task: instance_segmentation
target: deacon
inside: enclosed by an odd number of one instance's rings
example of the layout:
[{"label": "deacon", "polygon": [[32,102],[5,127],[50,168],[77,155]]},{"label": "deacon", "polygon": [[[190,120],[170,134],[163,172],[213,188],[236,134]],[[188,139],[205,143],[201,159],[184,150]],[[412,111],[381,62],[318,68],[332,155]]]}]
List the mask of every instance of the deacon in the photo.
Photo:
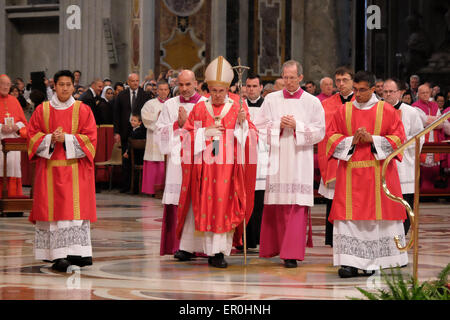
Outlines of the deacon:
[{"label": "deacon", "polygon": [[[384,82],[383,89],[383,94],[384,100],[395,108],[400,116],[405,130],[406,140],[408,140],[419,133],[424,129],[419,113],[417,109],[406,104],[401,101],[401,93],[398,80],[388,79]],[[415,144],[411,144],[403,153],[403,160],[397,164],[403,197],[409,204],[412,209],[414,209],[415,176]],[[405,220],[404,224],[405,236],[408,232],[410,227],[410,222],[409,215],[407,215],[407,220]],[[421,140],[420,148],[423,144],[426,137],[421,137],[420,142]]]},{"label": "deacon", "polygon": [[[228,265],[223,256],[230,255],[235,231],[239,233],[236,229],[241,226],[245,217],[247,222],[252,210],[256,176],[256,132],[245,104],[241,108],[240,103],[228,97],[227,93],[234,76],[232,67],[221,55],[206,68],[205,79],[210,90],[211,98],[196,104],[183,128],[187,131],[183,146],[183,179],[179,205],[177,234],[180,239],[180,250],[191,253],[196,252],[203,253],[209,256],[208,262],[212,267],[224,268]],[[248,156],[249,161],[245,161],[244,155]],[[249,147],[250,143],[254,146],[251,151]]]},{"label": "deacon", "polygon": [[[327,133],[327,157],[339,159],[334,199],[329,219],[333,224],[333,244],[334,266],[341,266],[338,272],[340,277],[346,278],[372,274],[372,272],[367,272],[389,267],[403,266],[407,264],[408,256],[398,250],[394,241],[394,236],[399,236],[401,242],[404,246],[405,240],[403,222],[406,218],[402,205],[389,199],[382,189],[381,172],[384,160],[406,140],[402,122],[396,110],[389,104],[378,100],[374,94],[375,88],[375,78],[373,74],[361,70],[354,76],[353,87],[356,101],[347,103],[335,113]],[[386,169],[386,185],[393,195],[401,197],[401,189],[396,164],[393,160]],[[397,159],[401,162],[401,154]],[[358,273],[363,269],[363,274]]]},{"label": "deacon", "polygon": [[165,80],[160,80],[157,84],[157,98],[147,101],[144,105],[141,111],[141,117],[144,125],[147,129],[145,153],[144,156],[144,161],[142,183],[142,192],[146,194],[153,195],[156,193],[158,186],[163,186],[165,175],[165,168],[164,155],[162,155],[157,144],[154,136],[156,129],[156,123],[170,92],[169,85]]},{"label": "deacon", "polygon": [[[321,176],[320,186],[318,192],[325,198],[326,204],[326,221],[325,244],[328,245],[333,246],[333,226],[328,220],[332,205],[332,202],[334,195],[336,179],[336,173],[338,164],[338,160],[334,158],[330,158],[326,157],[327,141],[325,137],[318,145],[318,159]],[[354,74],[352,70],[344,66],[338,68],[335,72],[335,81],[338,93],[329,98],[322,101],[322,103],[325,113],[326,131],[328,131],[335,112],[344,104],[347,102],[354,101],[354,95],[352,90]]]},{"label": "deacon", "polygon": [[160,115],[156,123],[155,139],[160,151],[162,155],[167,155],[167,162],[165,183],[165,187],[162,202],[164,205],[164,210],[161,234],[160,255],[175,254],[175,258],[184,261],[191,259],[194,256],[187,252],[179,252],[179,241],[176,236],[177,218],[177,212],[181,188],[182,179],[181,158],[181,131],[191,111],[195,104],[206,99],[196,92],[197,83],[195,75],[191,70],[184,70],[178,74],[178,86],[180,95],[170,99],[165,102]]},{"label": "deacon", "polygon": [[[430,101],[431,95],[431,89],[427,83],[418,87],[418,100],[411,105],[416,108],[422,121],[424,127],[428,127],[433,122],[441,116],[438,104],[434,101]],[[429,191],[435,189],[435,182],[440,176],[440,162],[443,158],[444,155],[429,153],[427,154],[421,154],[421,190],[425,190]],[[442,123],[440,126],[425,135],[425,143],[434,142],[439,142],[445,139],[443,130],[444,126]]]},{"label": "deacon", "polygon": [[[309,213],[314,201],[313,173],[314,169],[314,145],[322,140],[325,134],[325,118],[323,108],[319,99],[301,89],[300,84],[303,78],[303,67],[296,61],[291,60],[285,63],[282,68],[282,75],[285,86],[284,90],[267,95],[255,121],[261,138],[267,141],[269,148],[269,165],[267,178],[261,230],[260,251],[260,257],[269,258],[279,255],[287,268],[297,268],[297,261],[304,260],[306,245],[312,246],[312,241],[307,242],[306,232]],[[311,240],[311,225],[309,239]]]},{"label": "deacon", "polygon": [[[26,137],[26,130],[27,122],[22,108],[18,100],[9,94],[11,86],[11,79],[6,75],[0,75],[0,140],[8,138],[15,138]],[[8,197],[15,197],[23,195],[22,191],[21,168],[21,151],[12,151],[7,153],[7,167],[6,180],[3,176],[4,172],[4,156],[2,151],[2,147],[0,144],[0,188],[0,198],[2,197],[3,183],[7,183]]]},{"label": "deacon", "polygon": [[35,259],[53,262],[53,269],[64,273],[70,265],[76,265],[81,267],[92,264],[92,251],[90,229],[90,223],[96,221],[96,209],[94,163],[97,139],[97,130],[94,116],[89,106],[75,100],[72,96],[74,88],[74,75],[68,69],[56,73],[54,77],[56,94],[48,101],[38,106],[32,116],[28,128],[28,152],[30,160],[36,161],[33,207],[29,219],[35,226]]}]

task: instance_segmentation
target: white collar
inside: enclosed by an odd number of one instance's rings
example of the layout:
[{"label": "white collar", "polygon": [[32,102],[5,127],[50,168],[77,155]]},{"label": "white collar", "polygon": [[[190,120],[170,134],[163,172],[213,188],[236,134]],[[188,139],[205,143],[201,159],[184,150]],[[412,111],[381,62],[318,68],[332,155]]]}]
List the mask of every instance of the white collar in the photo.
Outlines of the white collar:
[{"label": "white collar", "polygon": [[75,103],[75,99],[71,96],[67,101],[63,102],[62,102],[58,99],[57,94],[54,94],[50,102],[51,102],[51,106],[58,110],[64,110],[69,108]]},{"label": "white collar", "polygon": [[366,110],[370,109],[379,102],[379,101],[374,93],[371,98],[368,102],[361,104],[359,103],[355,100],[353,103],[353,105],[357,108],[362,110]]},{"label": "white collar", "polygon": [[248,101],[249,101],[254,104],[258,102],[260,100],[261,96],[259,96],[256,100],[252,100],[248,98],[247,97]]}]

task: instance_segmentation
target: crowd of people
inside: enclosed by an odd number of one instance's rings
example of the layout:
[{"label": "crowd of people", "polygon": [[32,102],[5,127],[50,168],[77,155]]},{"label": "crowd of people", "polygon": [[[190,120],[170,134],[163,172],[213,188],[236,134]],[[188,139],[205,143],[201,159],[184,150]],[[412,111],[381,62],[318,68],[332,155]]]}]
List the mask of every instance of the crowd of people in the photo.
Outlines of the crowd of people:
[{"label": "crowd of people", "polygon": [[[334,265],[339,266],[339,276],[344,278],[370,274],[381,267],[408,265],[407,255],[396,250],[393,236],[400,236],[400,243],[405,243],[410,224],[404,208],[388,199],[381,190],[381,166],[387,156],[450,109],[450,93],[442,94],[438,85],[421,82],[418,76],[412,75],[408,83],[393,79],[378,79],[369,72],[352,70],[345,66],[337,68],[334,76],[321,79],[318,89],[313,81],[305,81],[301,64],[292,60],[283,65],[282,77],[265,84],[257,74],[248,74],[241,89],[236,85],[231,65],[222,57],[218,57],[206,69],[204,81],[198,81],[191,70],[174,70],[141,80],[138,74],[131,73],[125,81],[113,83],[110,79],[93,79],[88,87],[83,85],[81,71],[59,71],[53,79],[45,80],[46,92],[35,92],[18,77],[12,84],[8,76],[0,75],[0,116],[6,119],[1,126],[1,138],[28,136],[30,159],[38,159],[37,174],[42,176],[34,192],[34,204],[30,220],[36,223],[36,259],[54,262],[55,270],[63,271],[73,264],[83,266],[92,264],[89,223],[96,221],[93,179],[86,178],[95,158],[96,126],[108,124],[114,127],[114,143],[122,147],[122,193],[132,192],[129,138],[146,140],[145,151],[137,155],[143,166],[142,192],[153,196],[162,186],[164,206],[160,255],[172,255],[181,262],[207,255],[210,266],[221,268],[229,266],[224,258],[234,250],[258,249],[262,258],[280,256],[286,268],[295,268],[305,258],[305,248],[312,245],[311,216],[315,190],[326,199],[326,228],[325,243],[333,247]],[[405,198],[413,208],[414,183],[414,145],[388,167],[386,178],[392,194]],[[421,183],[433,188],[449,168],[447,156],[440,154],[422,154],[421,159]],[[67,250],[48,248],[48,237],[66,228],[77,229],[86,243],[67,244]],[[47,184],[63,176],[45,168],[70,170],[74,188],[49,191]],[[450,122],[446,122],[425,136],[421,143],[445,141],[450,134]],[[20,194],[20,163],[16,159],[7,180],[11,195]],[[238,162],[240,158],[250,159],[252,152],[257,154],[257,162]],[[247,222],[247,238],[243,241],[243,221]],[[82,186],[86,192],[75,192],[75,186]],[[226,132],[231,132],[231,144]]]}]

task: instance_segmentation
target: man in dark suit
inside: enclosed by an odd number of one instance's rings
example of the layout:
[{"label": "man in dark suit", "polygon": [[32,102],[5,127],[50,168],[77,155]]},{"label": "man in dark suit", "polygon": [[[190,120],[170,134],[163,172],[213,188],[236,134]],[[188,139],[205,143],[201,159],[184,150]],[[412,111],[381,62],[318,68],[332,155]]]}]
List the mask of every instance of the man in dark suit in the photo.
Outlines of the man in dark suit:
[{"label": "man in dark suit", "polygon": [[[131,114],[140,114],[142,108],[145,103],[152,98],[151,94],[144,91],[139,85],[139,75],[133,73],[128,76],[128,81],[129,88],[119,93],[115,101],[113,122],[114,120],[114,139],[116,143],[121,142],[123,153],[127,148],[127,143],[129,135],[132,129],[131,127],[130,120]],[[121,192],[124,193],[130,191],[131,173],[131,166],[129,160],[123,157],[122,173],[123,175],[123,183]]]},{"label": "man in dark suit", "polygon": [[102,114],[101,110],[98,106],[101,100],[101,94],[103,90],[103,81],[100,79],[95,79],[91,84],[88,90],[87,90],[80,96],[79,100],[90,107],[94,115],[97,125],[103,124]]}]

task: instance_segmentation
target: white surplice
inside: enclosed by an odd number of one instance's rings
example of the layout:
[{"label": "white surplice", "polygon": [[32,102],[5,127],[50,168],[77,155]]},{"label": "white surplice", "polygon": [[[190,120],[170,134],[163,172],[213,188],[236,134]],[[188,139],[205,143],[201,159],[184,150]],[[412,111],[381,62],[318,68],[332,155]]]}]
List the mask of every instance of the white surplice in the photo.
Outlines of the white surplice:
[{"label": "white surplice", "polygon": [[144,161],[150,161],[159,162],[164,161],[164,155],[161,154],[159,147],[154,138],[155,132],[157,128],[156,123],[164,105],[158,98],[156,98],[146,102],[143,107],[141,111],[141,115],[142,121],[144,125],[147,129],[146,140],[146,144],[144,156]]},{"label": "white surplice", "polygon": [[[415,143],[406,149],[403,154],[403,158],[401,162],[396,161],[402,190],[402,194],[413,194],[415,191]],[[424,129],[418,109],[404,103],[402,103],[399,109],[401,112],[406,138],[407,141]],[[425,139],[424,135],[420,140],[420,146],[422,149]]]},{"label": "white surplice", "polygon": [[[165,102],[160,115],[156,123],[156,129],[154,137],[161,153],[168,156],[166,172],[166,177],[164,193],[162,201],[163,204],[169,204],[178,206],[181,189],[182,179],[181,156],[181,141],[179,133],[173,131],[173,127],[178,118],[179,107],[183,106],[189,116],[195,104],[191,103],[181,103],[179,95],[168,100]],[[198,102],[206,100],[206,97],[201,97]]]},{"label": "white surplice", "polygon": [[[307,206],[313,207],[314,202],[313,176],[314,172],[314,145],[322,140],[325,134],[325,116],[323,108],[319,100],[312,95],[304,91],[299,99],[285,99],[282,91],[277,91],[266,96],[260,110],[255,119],[254,123],[259,132],[259,137],[269,145],[269,165],[266,184],[265,199],[264,204],[285,204]],[[280,118],[291,114],[296,119],[296,130],[288,129],[280,130]]]}]

